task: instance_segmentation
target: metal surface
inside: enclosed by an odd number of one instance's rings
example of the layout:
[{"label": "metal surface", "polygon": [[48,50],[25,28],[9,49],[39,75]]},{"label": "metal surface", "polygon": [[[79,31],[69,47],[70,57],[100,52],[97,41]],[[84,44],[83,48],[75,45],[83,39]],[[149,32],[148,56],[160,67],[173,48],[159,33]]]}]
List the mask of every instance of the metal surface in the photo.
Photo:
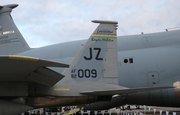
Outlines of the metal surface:
[{"label": "metal surface", "polygon": [[[58,44],[34,49],[30,49],[26,42],[15,25],[10,15],[11,11],[16,5],[0,6],[0,23],[2,28],[0,30],[0,55],[16,55],[32,57],[37,57],[31,60],[31,62],[24,60],[29,58],[17,58],[20,59],[24,59],[23,63],[14,58],[7,61],[2,61],[1,65],[0,80],[2,84],[0,89],[5,93],[1,94],[2,104],[6,105],[4,108],[0,109],[0,112],[8,111],[10,105],[14,106],[19,104],[18,100],[12,103],[12,101],[23,97],[26,105],[21,105],[25,107],[28,105],[38,107],[53,106],[83,104],[90,103],[103,100],[108,102],[98,102],[102,105],[101,109],[124,104],[129,104],[169,106],[179,107],[180,103],[179,93],[180,65],[179,58],[180,60],[180,30],[148,34],[125,36],[117,37],[116,32],[117,22],[101,21],[94,21],[100,24],[90,37],[87,43],[83,40]],[[65,70],[62,68],[54,67],[45,67],[52,62],[65,63],[70,64],[70,68]],[[37,61],[36,58],[44,60],[50,60],[47,65],[36,64],[32,64],[32,60]],[[109,101],[109,95],[114,96],[118,91],[121,95],[114,97]],[[166,89],[162,89],[159,87],[175,87],[176,88]],[[93,96],[89,96],[96,91],[100,91]],[[89,92],[89,94],[80,94],[80,92]],[[13,87],[14,91],[8,89],[8,87]],[[58,73],[60,79],[52,79],[57,77]],[[28,84],[26,85],[19,85],[23,82]],[[108,94],[100,95],[101,93],[105,93],[107,90]],[[5,81],[9,85],[2,85]],[[27,93],[22,93],[27,88]],[[123,92],[123,89],[128,89],[128,91]],[[65,77],[61,77],[62,71]],[[10,84],[16,82],[16,85]],[[154,91],[150,91],[151,87]],[[94,104],[94,108],[98,105]],[[15,109],[13,113],[17,112]],[[51,83],[51,77],[53,83]]]}]

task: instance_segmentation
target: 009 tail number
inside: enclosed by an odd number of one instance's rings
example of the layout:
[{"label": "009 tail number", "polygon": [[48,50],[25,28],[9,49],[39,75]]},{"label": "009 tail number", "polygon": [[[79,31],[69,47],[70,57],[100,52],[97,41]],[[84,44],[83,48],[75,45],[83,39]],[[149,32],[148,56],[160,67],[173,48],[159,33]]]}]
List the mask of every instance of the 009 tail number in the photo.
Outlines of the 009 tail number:
[{"label": "009 tail number", "polygon": [[71,76],[72,78],[76,78],[77,75],[79,78],[96,78],[97,76],[97,70],[93,69],[78,69],[76,74],[76,69],[73,69],[71,72]]}]

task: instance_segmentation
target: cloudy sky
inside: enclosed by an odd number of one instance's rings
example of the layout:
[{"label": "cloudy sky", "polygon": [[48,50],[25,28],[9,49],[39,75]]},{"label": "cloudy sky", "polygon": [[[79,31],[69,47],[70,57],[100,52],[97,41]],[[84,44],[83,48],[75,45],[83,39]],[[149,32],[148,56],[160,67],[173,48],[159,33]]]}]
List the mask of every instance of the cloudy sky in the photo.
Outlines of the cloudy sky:
[{"label": "cloudy sky", "polygon": [[147,33],[158,32],[165,31],[166,28],[180,27],[180,0],[3,0],[0,5],[11,4],[19,4],[19,6],[13,10],[12,15],[15,22],[19,29],[30,46],[31,47],[39,47],[59,43],[76,40],[83,39],[87,39],[96,27],[98,25],[90,22],[96,18],[98,20],[113,20],[119,22],[118,35],[119,36],[138,34],[142,32]]}]

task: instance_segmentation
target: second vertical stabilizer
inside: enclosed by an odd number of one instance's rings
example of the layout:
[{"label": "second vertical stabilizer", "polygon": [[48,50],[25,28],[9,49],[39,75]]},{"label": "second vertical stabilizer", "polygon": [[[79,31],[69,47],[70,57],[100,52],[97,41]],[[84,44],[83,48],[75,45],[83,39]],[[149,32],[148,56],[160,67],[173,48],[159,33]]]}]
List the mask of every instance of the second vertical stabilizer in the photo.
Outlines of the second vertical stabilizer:
[{"label": "second vertical stabilizer", "polygon": [[81,50],[79,51],[70,64],[70,68],[65,70],[63,74],[68,77],[70,76],[72,79],[78,82],[90,81],[99,82],[104,81],[104,79],[109,80],[112,82],[108,82],[108,83],[112,83],[113,78],[117,78],[118,76],[118,69],[117,50],[117,32],[116,34],[117,26],[117,22],[111,21],[103,21],[95,20],[91,22],[97,23],[101,23],[99,25],[87,41],[83,46]]},{"label": "second vertical stabilizer", "polygon": [[17,7],[19,5],[15,4],[12,4],[8,5],[0,6],[0,55],[11,55],[25,51],[30,49],[28,45],[24,39],[20,32],[16,26],[10,14],[13,8]]}]

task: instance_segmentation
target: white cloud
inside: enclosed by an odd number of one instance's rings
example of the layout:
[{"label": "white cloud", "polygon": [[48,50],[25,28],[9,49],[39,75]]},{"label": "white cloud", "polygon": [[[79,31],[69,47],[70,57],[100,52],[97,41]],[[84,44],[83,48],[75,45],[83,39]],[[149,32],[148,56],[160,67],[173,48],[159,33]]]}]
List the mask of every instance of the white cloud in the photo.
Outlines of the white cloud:
[{"label": "white cloud", "polygon": [[90,21],[95,19],[112,20],[118,21],[119,23],[118,35],[123,35],[140,34],[142,31],[146,33],[161,31],[164,31],[165,28],[180,26],[180,17],[179,12],[180,0],[125,0],[115,0],[111,1],[107,0],[93,0],[89,1],[79,0],[74,1],[72,0],[67,1],[61,0],[46,1],[42,0],[33,0],[29,1],[19,0],[7,0],[5,1],[1,1],[1,5],[7,4],[17,3],[20,6],[13,10],[12,15],[18,27],[27,41],[31,47],[38,47],[51,44],[56,43],[75,40],[80,39],[84,39],[88,38],[93,31],[97,25],[90,22]]}]

